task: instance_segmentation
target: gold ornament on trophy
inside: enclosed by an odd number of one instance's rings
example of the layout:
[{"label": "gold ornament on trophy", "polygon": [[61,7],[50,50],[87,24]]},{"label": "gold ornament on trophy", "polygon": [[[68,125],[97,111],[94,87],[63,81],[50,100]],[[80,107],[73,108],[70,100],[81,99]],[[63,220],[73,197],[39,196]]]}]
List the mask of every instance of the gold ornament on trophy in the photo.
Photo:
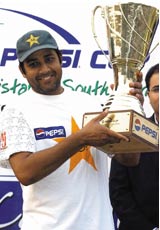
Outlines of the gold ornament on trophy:
[{"label": "gold ornament on trophy", "polygon": [[[109,113],[107,117],[102,120],[101,124],[106,126],[115,131],[122,133],[130,138],[130,142],[126,143],[122,142],[113,144],[107,144],[99,149],[107,153],[123,153],[145,152],[158,151],[159,129],[157,125],[145,118],[145,114],[143,108],[138,99],[134,96],[129,95],[129,82],[137,82],[137,72],[141,71],[145,63],[146,59],[151,53],[150,49],[158,25],[159,17],[159,13],[157,8],[143,4],[130,2],[132,3],[127,3],[110,6],[96,6],[93,11],[92,20],[92,28],[93,34],[98,46],[106,57],[106,55],[97,40],[97,36],[95,32],[95,16],[98,9],[100,9],[102,17],[105,21],[106,29],[106,35],[108,43],[109,57],[108,59],[113,69],[114,77],[114,87],[113,94],[109,96],[108,102],[104,105],[104,109],[109,109]],[[83,126],[90,120],[98,114],[91,111],[91,113],[85,113],[83,119]]]}]

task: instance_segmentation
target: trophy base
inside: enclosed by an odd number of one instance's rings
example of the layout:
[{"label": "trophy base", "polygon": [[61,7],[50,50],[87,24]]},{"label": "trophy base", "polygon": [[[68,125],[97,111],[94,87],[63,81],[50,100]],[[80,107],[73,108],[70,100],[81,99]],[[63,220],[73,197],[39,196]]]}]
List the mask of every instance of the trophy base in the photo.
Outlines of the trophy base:
[{"label": "trophy base", "polygon": [[[159,126],[154,123],[133,110],[126,110],[122,111],[109,111],[108,115],[99,123],[107,127],[116,132],[118,132],[126,136],[130,139],[130,142],[120,141],[122,142],[111,144],[107,144],[103,146],[97,148],[106,153],[111,154],[133,153],[142,152],[140,153],[147,152],[158,152],[159,150],[159,145],[158,147],[159,139]],[[85,113],[83,116],[83,126],[84,126],[93,118],[97,116],[100,112],[93,112],[89,113]]]}]

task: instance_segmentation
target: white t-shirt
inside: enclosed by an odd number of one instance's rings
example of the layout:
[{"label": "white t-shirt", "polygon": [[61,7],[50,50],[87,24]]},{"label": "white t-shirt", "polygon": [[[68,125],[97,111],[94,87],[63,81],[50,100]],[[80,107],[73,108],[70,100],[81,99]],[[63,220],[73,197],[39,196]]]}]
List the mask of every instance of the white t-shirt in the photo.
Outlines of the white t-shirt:
[{"label": "white t-shirt", "polygon": [[[77,153],[68,160],[55,171],[43,179],[29,186],[22,186],[23,194],[23,213],[22,230],[36,229],[41,230],[114,230],[112,211],[109,198],[108,179],[108,171],[107,154],[101,152],[95,148],[91,147],[87,148]],[[87,94],[74,92],[66,91],[60,95],[54,96],[47,96],[38,94],[31,91],[31,92],[21,97],[22,103],[17,103],[16,109],[6,108],[3,112],[3,121],[0,122],[1,137],[0,164],[4,167],[9,167],[8,159],[11,154],[22,151],[29,151],[35,154],[35,152],[52,146],[60,142],[64,138],[82,127],[83,114],[87,112],[92,112],[101,111],[100,105]]]}]

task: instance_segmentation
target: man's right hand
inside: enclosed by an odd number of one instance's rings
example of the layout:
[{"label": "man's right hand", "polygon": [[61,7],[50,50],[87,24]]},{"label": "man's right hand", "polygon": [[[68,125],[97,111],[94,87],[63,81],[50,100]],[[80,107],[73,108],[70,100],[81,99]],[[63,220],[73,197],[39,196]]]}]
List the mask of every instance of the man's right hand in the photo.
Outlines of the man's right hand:
[{"label": "man's right hand", "polygon": [[102,146],[108,143],[117,143],[121,141],[121,140],[125,141],[129,141],[129,139],[125,136],[110,129],[100,124],[100,121],[104,119],[108,114],[108,111],[103,111],[105,112],[102,112],[97,116],[94,118],[83,127],[80,131],[82,134],[82,138],[86,146],[87,145],[93,146],[97,147]]}]

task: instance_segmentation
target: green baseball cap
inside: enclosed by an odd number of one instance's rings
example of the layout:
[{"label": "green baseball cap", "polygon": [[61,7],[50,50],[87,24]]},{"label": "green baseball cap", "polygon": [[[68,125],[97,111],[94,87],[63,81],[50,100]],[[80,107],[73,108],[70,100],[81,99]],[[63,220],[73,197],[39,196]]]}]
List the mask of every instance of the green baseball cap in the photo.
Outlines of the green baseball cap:
[{"label": "green baseball cap", "polygon": [[16,46],[16,51],[17,57],[20,62],[22,62],[30,55],[34,52],[39,50],[47,48],[54,49],[58,49],[58,46],[56,41],[50,33],[44,30],[35,30],[28,32],[18,39]]}]

